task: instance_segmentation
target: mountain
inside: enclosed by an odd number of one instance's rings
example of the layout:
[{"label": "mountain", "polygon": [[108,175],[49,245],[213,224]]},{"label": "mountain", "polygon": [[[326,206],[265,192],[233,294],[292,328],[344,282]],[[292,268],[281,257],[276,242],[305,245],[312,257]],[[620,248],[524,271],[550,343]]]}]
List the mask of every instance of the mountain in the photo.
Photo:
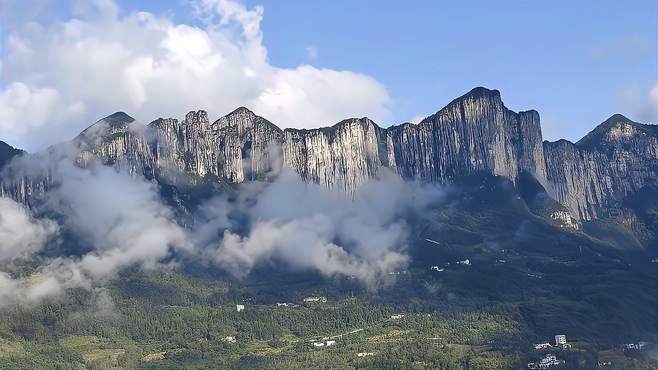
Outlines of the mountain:
[{"label": "mountain", "polygon": [[583,219],[599,218],[618,208],[622,200],[646,186],[656,185],[658,181],[658,127],[634,122],[617,113],[602,123],[575,144],[564,140],[544,143],[550,194],[557,200],[568,207],[574,214]]},{"label": "mountain", "polygon": [[[266,119],[242,107],[211,123],[205,111],[189,112],[182,121],[171,118],[159,118],[146,126],[137,124],[133,118],[122,112],[115,113],[93,124],[72,141],[80,165],[85,166],[96,160],[172,184],[200,184],[207,181],[235,183],[272,178],[283,168],[292,169],[307,181],[351,192],[386,169],[403,177],[431,183],[459,183],[461,178],[479,174],[497,176],[510,180],[517,188],[522,177],[530,178],[540,190],[564,208],[550,207],[552,213],[545,215],[557,221],[571,223],[604,217],[619,209],[627,197],[658,182],[658,130],[655,126],[639,124],[619,115],[612,116],[575,144],[568,141],[542,142],[539,114],[533,110],[516,113],[506,108],[498,91],[477,87],[417,124],[409,123],[383,128],[368,118],[349,118],[329,127],[314,129],[281,129]],[[5,183],[0,186],[1,191],[23,200],[29,191]]]},{"label": "mountain", "polygon": [[[537,111],[513,112],[505,107],[498,91],[477,87],[417,124],[381,127],[368,118],[349,118],[327,128],[283,130],[242,106],[213,123],[205,111],[190,112],[181,120],[162,117],[144,126],[122,111],[99,120],[69,141],[30,155],[0,142],[0,193],[30,205],[35,225],[54,220],[60,229],[32,258],[11,260],[0,280],[6,288],[0,295],[0,368],[22,369],[81,368],[422,368],[521,369],[548,353],[532,349],[559,334],[566,335],[572,348],[549,348],[570,369],[591,369],[612,358],[617,369],[657,369],[654,355],[658,338],[658,266],[655,262],[658,243],[657,126],[644,125],[615,114],[578,142],[543,142]],[[449,184],[441,189],[418,187],[414,184],[366,188],[379,197],[349,200],[324,196],[317,188],[279,180],[264,188],[254,183],[239,189],[235,184],[273,180],[285,169],[297,172],[304,180],[350,193],[373,177],[394,175],[427,183]],[[46,289],[58,294],[34,307],[4,306],[15,291],[39,294]],[[388,255],[370,254],[391,243],[406,257],[403,265],[387,264]],[[97,161],[149,179],[127,187],[127,178],[98,168]],[[372,266],[382,266],[375,290],[365,285],[356,274]],[[177,234],[180,225],[190,239],[180,247],[159,235]],[[112,278],[95,277],[117,261],[122,261]],[[87,176],[95,181],[69,181],[56,192],[47,192],[64,180]],[[649,343],[646,350],[619,349],[623,343]],[[405,203],[392,211],[383,199],[399,197]],[[374,262],[355,265],[345,254]],[[91,171],[71,169],[70,159]],[[351,268],[334,274],[334,264]],[[240,267],[237,275],[222,260]]]},{"label": "mountain", "polygon": [[2,141],[0,141],[0,169],[2,169],[6,163],[7,163],[15,156],[23,154],[24,152],[9,145]]}]

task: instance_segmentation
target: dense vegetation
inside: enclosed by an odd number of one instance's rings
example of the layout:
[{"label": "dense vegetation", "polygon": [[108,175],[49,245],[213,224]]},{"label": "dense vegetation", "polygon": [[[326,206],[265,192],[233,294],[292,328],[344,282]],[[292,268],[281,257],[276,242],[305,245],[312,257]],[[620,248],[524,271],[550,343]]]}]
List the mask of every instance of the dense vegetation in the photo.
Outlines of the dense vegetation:
[{"label": "dense vegetation", "polygon": [[[144,271],[137,269],[125,271],[104,288],[70,290],[66,296],[34,307],[14,306],[0,310],[0,369],[106,369],[115,368],[170,369],[262,368],[266,369],[351,368],[390,369],[521,369],[547,352],[533,350],[532,343],[552,341],[554,334],[566,334],[573,348],[550,350],[565,362],[559,369],[591,369],[601,361],[611,361],[610,369],[658,369],[655,347],[650,344],[642,350],[621,350],[620,343],[658,342],[658,264],[650,262],[655,251],[624,247],[576,230],[566,230],[528,212],[524,203],[494,187],[493,194],[472,192],[457,205],[440,209],[413,223],[415,239],[409,250],[413,262],[377,289],[367,289],[347,277],[326,278],[307,271],[289,272],[287,267],[273,263],[254,270],[244,281],[191,261],[171,270]],[[302,303],[306,296],[327,296],[327,303]],[[313,341],[336,340],[335,346],[314,347]],[[245,304],[244,312],[237,312],[235,304]],[[454,263],[469,258],[469,266]],[[433,265],[441,266],[442,272],[430,270]]]}]

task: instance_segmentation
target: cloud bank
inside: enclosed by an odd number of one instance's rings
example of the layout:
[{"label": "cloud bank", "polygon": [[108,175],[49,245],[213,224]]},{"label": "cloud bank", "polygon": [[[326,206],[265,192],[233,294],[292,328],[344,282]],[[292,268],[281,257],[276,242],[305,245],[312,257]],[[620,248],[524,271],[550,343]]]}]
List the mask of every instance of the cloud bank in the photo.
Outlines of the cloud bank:
[{"label": "cloud bank", "polygon": [[[4,304],[37,302],[43,299],[60,295],[68,288],[92,288],[103,284],[122,269],[131,266],[151,269],[171,263],[167,259],[177,250],[189,250],[186,231],[175,222],[172,210],[162,203],[155,185],[139,177],[134,177],[110,167],[94,164],[85,169],[74,166],[68,156],[50,155],[22,157],[10,164],[13,171],[4,171],[4,181],[10,172],[36,180],[43,179],[46,172],[54,185],[35,206],[41,213],[51,215],[57,221],[47,218],[36,218],[24,207],[6,197],[0,198],[0,298],[0,306]],[[9,263],[20,258],[32,272],[25,274],[26,270]],[[80,251],[68,244],[79,246]],[[68,236],[62,240],[64,232]]]},{"label": "cloud bank", "polygon": [[[68,288],[100,289],[123,269],[134,266],[142,269],[171,268],[186,259],[204,261],[239,278],[247,277],[253,269],[260,267],[282,268],[286,271],[312,271],[328,277],[340,276],[355,278],[370,289],[385,283],[388,272],[404,269],[408,261],[406,250],[411,238],[409,224],[405,221],[442,202],[444,193],[439,188],[405,181],[395,175],[386,173],[362,186],[354,196],[306,183],[295,173],[282,171],[272,183],[243,183],[236,194],[217,195],[192,210],[193,221],[188,223],[176,218],[174,210],[161,198],[157,184],[115,168],[93,163],[84,169],[73,165],[70,148],[61,147],[47,154],[18,157],[3,174],[3,181],[45,178],[45,172],[53,184],[34,208],[43,216],[32,215],[30,210],[7,198],[0,198],[0,304],[27,304],[63,295]],[[17,268],[22,260],[30,268]],[[74,243],[76,248],[69,251],[67,243]]]},{"label": "cloud bank", "polygon": [[[204,109],[216,118],[240,106],[246,106],[282,126],[306,128],[325,126],[337,122],[345,117],[366,115],[381,120],[388,116],[389,94],[379,82],[364,74],[301,65],[295,68],[279,68],[269,63],[260,24],[265,11],[260,5],[250,9],[234,0],[193,0],[196,18],[192,24],[177,23],[166,17],[146,12],[135,12],[124,15],[112,0],[105,0],[74,7],[76,16],[65,21],[50,23],[39,22],[5,23],[3,56],[0,62],[2,81],[0,85],[0,138],[22,147],[33,149],[70,138],[92,122],[117,110],[124,110],[145,123],[162,116],[177,117],[190,110]],[[8,6],[8,12],[20,8]]]},{"label": "cloud bank", "polygon": [[[255,194],[246,196],[247,200],[235,207],[242,210],[251,224],[247,232],[235,233],[229,225],[216,245],[206,250],[218,265],[238,276],[246,276],[256,264],[271,261],[280,261],[292,269],[315,270],[326,276],[342,275],[354,277],[371,287],[381,283],[383,276],[405,266],[408,261],[405,251],[410,238],[408,225],[404,218],[442,201],[443,194],[438,188],[405,182],[395,175],[385,175],[362,186],[352,200],[345,193],[327,190],[316,184],[304,183],[295,173],[283,172],[278,179]],[[227,220],[226,213],[220,212],[215,220]]]},{"label": "cloud bank", "polygon": [[57,230],[57,226],[55,222],[46,219],[42,220],[34,219],[29,210],[22,205],[8,198],[0,198],[0,265],[13,261],[20,258],[27,258],[40,249],[46,242]]}]

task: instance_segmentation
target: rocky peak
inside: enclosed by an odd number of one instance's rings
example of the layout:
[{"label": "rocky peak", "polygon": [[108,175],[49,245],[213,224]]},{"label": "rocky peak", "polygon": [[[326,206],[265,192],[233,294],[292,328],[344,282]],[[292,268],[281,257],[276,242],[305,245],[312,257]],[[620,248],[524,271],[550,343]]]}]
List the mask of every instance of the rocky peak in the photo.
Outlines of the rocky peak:
[{"label": "rocky peak", "polygon": [[83,131],[78,135],[77,139],[84,142],[89,141],[94,141],[103,138],[110,138],[116,134],[123,133],[129,130],[130,126],[136,120],[123,112],[116,112],[96,122]]},{"label": "rocky peak", "polygon": [[135,121],[136,120],[124,112],[116,112],[100,120],[106,122],[108,125],[113,126],[122,126],[131,123]]},{"label": "rocky peak", "polygon": [[14,157],[18,155],[24,154],[24,150],[17,149],[9,145],[2,141],[0,141],[0,169],[2,169],[6,163],[7,163]]},{"label": "rocky peak", "polygon": [[489,89],[485,87],[480,86],[474,88],[465,94],[453,100],[449,105],[458,101],[473,100],[485,99],[495,101],[501,101],[501,95],[499,91],[495,89]]},{"label": "rocky peak", "polygon": [[620,114],[615,114],[600,124],[575,144],[582,149],[592,150],[597,149],[604,149],[601,147],[610,146],[615,147],[629,142],[638,139],[642,140],[647,138],[658,137],[658,126],[643,124],[635,122]]},{"label": "rocky peak", "polygon": [[209,128],[209,122],[207,112],[204,110],[199,110],[197,111],[192,111],[188,112],[184,120],[184,124],[190,126],[198,126],[201,128]]},{"label": "rocky peak", "polygon": [[224,131],[229,130],[237,132],[238,136],[242,137],[254,130],[263,130],[277,132],[280,134],[282,133],[281,129],[264,118],[257,115],[250,110],[244,107],[239,107],[230,113],[214,122],[212,126],[215,131]]},{"label": "rocky peak", "polygon": [[80,166],[101,158],[103,163],[126,167],[132,172],[152,176],[198,181],[210,178],[239,182],[272,178],[282,166],[295,171],[305,180],[351,192],[386,168],[404,178],[436,183],[456,182],[461,177],[483,174],[503,177],[518,185],[522,174],[529,174],[556,200],[580,219],[598,218],[607,207],[658,178],[658,127],[636,123],[621,115],[613,115],[576,144],[565,141],[543,143],[538,113],[533,110],[516,113],[505,107],[499,91],[478,86],[419,123],[382,128],[367,117],[346,119],[330,127],[311,129],[281,129],[243,106],[210,124],[206,111],[191,111],[181,121],[171,118],[154,120],[146,129],[134,129],[133,119],[120,111],[95,123],[77,138]]},{"label": "rocky peak", "polygon": [[316,129],[287,129],[284,131],[296,132],[306,134],[315,131],[320,131],[325,135],[330,142],[336,139],[337,135],[348,132],[352,132],[356,130],[363,132],[370,130],[380,130],[380,128],[377,124],[367,117],[363,117],[361,118],[353,118],[345,119],[329,127],[323,127]]},{"label": "rocky peak", "polygon": [[620,204],[627,196],[636,192],[645,186],[656,183],[658,179],[658,126],[637,123],[620,114],[615,114],[598,126],[575,144],[565,140],[544,143],[545,154],[550,185],[549,192],[556,200],[565,205],[575,214],[582,219],[590,219],[604,216]]},{"label": "rocky peak", "polygon": [[422,122],[430,122],[435,120],[437,115],[442,114],[450,114],[454,117],[458,117],[463,119],[467,117],[473,117],[485,113],[484,111],[489,108],[498,109],[504,109],[504,108],[499,90],[494,90],[483,87],[476,87],[465,94],[455,99],[435,114],[426,118]]}]

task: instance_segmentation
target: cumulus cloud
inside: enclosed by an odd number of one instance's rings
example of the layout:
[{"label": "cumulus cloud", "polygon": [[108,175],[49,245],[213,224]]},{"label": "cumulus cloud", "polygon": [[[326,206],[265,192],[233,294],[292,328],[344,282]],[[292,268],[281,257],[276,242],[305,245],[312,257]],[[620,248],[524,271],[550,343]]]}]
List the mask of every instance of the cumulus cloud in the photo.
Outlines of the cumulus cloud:
[{"label": "cumulus cloud", "polygon": [[359,73],[318,68],[310,65],[302,65],[295,68],[279,68],[269,63],[260,25],[265,12],[260,6],[249,9],[239,2],[228,0],[194,0],[198,21],[193,24],[177,23],[166,17],[146,12],[121,13],[113,0],[89,2],[75,8],[76,17],[60,22],[22,22],[4,30],[4,53],[1,61],[4,86],[0,88],[0,137],[18,145],[35,148],[71,137],[88,124],[109,113],[120,110],[128,111],[144,122],[163,116],[176,117],[191,109],[207,109],[212,117],[224,114],[239,106],[246,106],[283,127],[316,127],[334,123],[346,117],[367,115],[380,121],[388,116],[389,97],[385,88],[375,79]]}]

